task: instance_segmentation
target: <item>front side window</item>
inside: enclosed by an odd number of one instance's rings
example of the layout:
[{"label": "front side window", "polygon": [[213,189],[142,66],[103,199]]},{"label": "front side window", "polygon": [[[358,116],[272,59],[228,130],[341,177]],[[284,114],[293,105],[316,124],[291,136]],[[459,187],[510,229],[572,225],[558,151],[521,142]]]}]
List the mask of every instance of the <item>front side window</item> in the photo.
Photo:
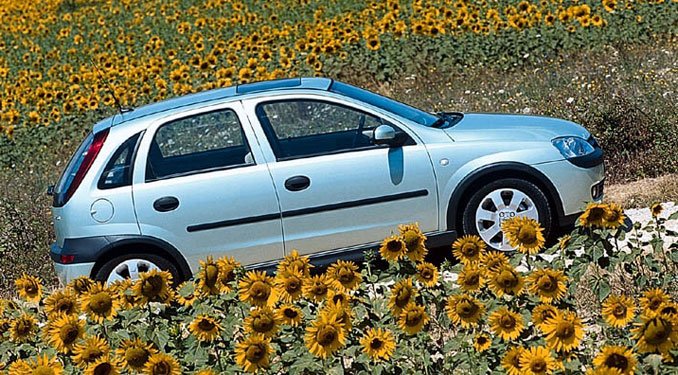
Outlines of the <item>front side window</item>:
[{"label": "front side window", "polygon": [[280,160],[376,147],[371,142],[370,131],[387,121],[361,111],[338,104],[314,100],[286,100],[259,104],[256,112],[276,156]]},{"label": "front side window", "polygon": [[146,175],[146,181],[213,170],[249,165],[253,163],[249,147],[236,113],[230,109],[226,109],[192,116],[172,121],[161,126],[155,134],[149,151]]}]

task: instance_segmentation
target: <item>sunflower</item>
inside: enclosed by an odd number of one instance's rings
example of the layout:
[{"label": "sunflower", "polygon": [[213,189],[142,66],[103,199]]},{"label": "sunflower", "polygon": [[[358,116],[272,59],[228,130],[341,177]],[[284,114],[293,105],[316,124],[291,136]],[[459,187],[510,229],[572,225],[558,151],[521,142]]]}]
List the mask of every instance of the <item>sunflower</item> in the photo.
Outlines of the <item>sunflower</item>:
[{"label": "sunflower", "polygon": [[176,288],[175,299],[178,303],[185,307],[191,307],[198,298],[198,292],[195,285],[194,281],[187,281],[182,283]]},{"label": "sunflower", "polygon": [[615,229],[619,227],[624,223],[625,217],[622,208],[618,204],[614,203],[609,203],[606,209],[604,214],[602,223],[605,228]]},{"label": "sunflower", "polygon": [[472,292],[479,291],[485,283],[484,271],[474,264],[464,266],[459,274],[458,273],[457,283],[463,291],[468,292]]},{"label": "sunflower", "polygon": [[481,254],[480,259],[480,268],[486,272],[494,272],[503,266],[509,265],[509,261],[508,256],[504,252],[496,251],[488,251]]},{"label": "sunflower", "polygon": [[418,281],[422,283],[426,287],[432,287],[436,285],[438,281],[439,273],[437,267],[431,263],[427,262],[423,262],[417,265],[417,273],[416,277]]},{"label": "sunflower", "polygon": [[122,309],[130,309],[138,305],[140,300],[140,297],[136,295],[133,289],[134,281],[130,279],[122,279],[124,280],[119,280],[109,285],[109,289],[116,295],[120,303]]},{"label": "sunflower", "polygon": [[201,314],[196,317],[189,325],[189,330],[199,341],[204,342],[211,342],[215,340],[219,335],[221,328],[220,324],[213,318],[207,315]]},{"label": "sunflower", "polygon": [[89,288],[93,286],[96,283],[87,276],[79,276],[68,283],[67,287],[71,289],[79,296],[89,291]]},{"label": "sunflower", "polygon": [[536,254],[542,249],[545,243],[545,239],[543,235],[543,229],[540,225],[539,222],[534,219],[526,217],[514,217],[501,222],[501,228],[508,241],[508,243],[518,251],[524,254]]},{"label": "sunflower", "polygon": [[306,298],[315,302],[320,302],[326,299],[329,290],[337,288],[341,288],[338,282],[331,278],[326,274],[322,274],[308,277],[304,282],[303,287],[303,293]]},{"label": "sunflower", "polygon": [[200,262],[200,266],[197,277],[198,282],[197,285],[199,290],[202,295],[216,295],[220,293],[220,285],[218,284],[220,271],[219,265],[214,260],[212,256],[208,256],[206,260]]},{"label": "sunflower", "polygon": [[332,290],[328,291],[327,299],[328,303],[341,304],[344,308],[348,308],[351,300],[351,296],[347,294],[342,291],[336,290]]},{"label": "sunflower", "polygon": [[504,265],[499,268],[490,274],[489,285],[490,290],[498,297],[501,297],[505,294],[520,295],[523,289],[523,278],[518,271],[516,271],[511,265]]},{"label": "sunflower", "polygon": [[49,322],[44,331],[46,337],[46,341],[59,352],[67,354],[73,350],[77,341],[84,336],[85,328],[85,322],[76,316],[70,315],[62,315],[55,320],[50,322]]},{"label": "sunflower", "polygon": [[633,352],[632,349],[622,346],[605,346],[597,356],[593,360],[594,367],[603,368],[608,368],[617,369],[624,375],[630,375],[634,373],[637,361]]},{"label": "sunflower", "polygon": [[277,274],[274,282],[281,300],[285,302],[292,302],[301,298],[304,284],[304,277],[301,271],[293,266]]},{"label": "sunflower", "polygon": [[316,319],[311,325],[306,328],[305,338],[305,345],[312,354],[323,359],[331,355],[346,343],[346,334],[344,324],[340,323],[337,316],[333,314],[328,315],[323,314]]},{"label": "sunflower", "polygon": [[282,324],[285,324],[290,326],[295,327],[299,326],[303,318],[303,312],[298,307],[291,305],[287,304],[283,305],[279,308],[279,314],[282,320]]},{"label": "sunflower", "polygon": [[661,203],[653,203],[650,208],[651,214],[653,218],[657,218],[661,214],[663,210],[663,205],[662,207]]},{"label": "sunflower", "polygon": [[359,341],[363,348],[363,353],[367,354],[369,357],[376,361],[387,360],[391,357],[395,349],[396,345],[395,339],[391,331],[379,328],[370,328],[362,337]]},{"label": "sunflower", "polygon": [[542,324],[541,328],[545,336],[548,347],[558,352],[568,352],[579,346],[584,335],[583,325],[580,318],[574,312],[568,311],[560,311],[553,317],[548,319]]},{"label": "sunflower", "polygon": [[459,324],[464,328],[468,328],[478,324],[484,313],[485,307],[483,303],[467,294],[449,296],[446,307],[446,311],[449,318],[454,324]]},{"label": "sunflower", "polygon": [[527,278],[528,286],[528,291],[534,295],[538,296],[541,302],[548,303],[562,299],[566,294],[567,289],[566,284],[567,278],[561,270],[547,269],[534,270]]},{"label": "sunflower", "polygon": [[537,328],[541,330],[541,326],[547,319],[555,317],[559,310],[555,307],[549,304],[541,304],[532,309],[532,322]]},{"label": "sunflower", "polygon": [[407,246],[401,237],[396,235],[392,235],[382,241],[379,251],[383,258],[390,262],[395,262],[404,257],[406,253]]},{"label": "sunflower", "polygon": [[602,315],[607,323],[611,326],[618,328],[622,328],[632,321],[635,316],[635,305],[632,297],[621,295],[611,295],[605,299],[602,304]]},{"label": "sunflower", "polygon": [[149,375],[179,375],[182,373],[181,366],[177,360],[172,356],[168,354],[162,353],[155,353],[150,356],[148,360],[143,369],[143,373]]},{"label": "sunflower", "polygon": [[557,369],[557,365],[556,361],[552,356],[550,351],[547,347],[541,346],[533,347],[524,350],[519,359],[520,364],[521,374],[528,375],[537,375],[550,374]]},{"label": "sunflower", "polygon": [[274,303],[273,282],[273,277],[266,275],[266,273],[262,271],[248,271],[244,277],[238,282],[240,300],[255,306],[264,306]]},{"label": "sunflower", "polygon": [[658,315],[663,315],[675,318],[678,318],[678,303],[672,302],[668,302],[670,303],[664,303],[654,312]]},{"label": "sunflower", "polygon": [[139,299],[139,303],[144,305],[150,302],[156,302],[166,304],[170,303],[173,298],[173,291],[171,287],[172,279],[172,275],[168,272],[154,269],[147,272],[140,273],[139,278],[135,283],[133,287],[134,293]]},{"label": "sunflower", "polygon": [[346,290],[353,290],[359,287],[360,283],[362,280],[362,275],[358,272],[358,268],[355,262],[339,260],[327,268],[327,273],[331,278],[335,280]]},{"label": "sunflower", "polygon": [[124,366],[131,370],[140,371],[143,369],[151,355],[158,353],[151,344],[144,343],[141,339],[138,338],[133,340],[128,339],[121,342],[119,348],[115,350],[115,354],[123,361]]},{"label": "sunflower", "polygon": [[228,293],[233,289],[232,286],[236,279],[236,269],[240,268],[241,264],[232,257],[225,257],[225,256],[217,260],[217,264],[219,269],[217,283],[222,293]]},{"label": "sunflower", "polygon": [[45,312],[49,318],[53,318],[59,315],[65,314],[66,315],[74,315],[79,313],[79,309],[77,297],[73,291],[69,289],[62,289],[54,292],[45,299]]},{"label": "sunflower", "polygon": [[338,322],[344,325],[344,329],[348,331],[352,330],[353,311],[348,303],[341,302],[335,302],[329,299],[321,311],[320,314],[330,315],[335,314]]},{"label": "sunflower", "polygon": [[76,364],[85,369],[88,365],[93,363],[100,358],[108,355],[110,350],[109,346],[104,339],[97,336],[89,336],[82,342],[76,345],[73,350],[72,359]]},{"label": "sunflower", "polygon": [[644,292],[644,294],[639,300],[641,307],[646,315],[649,315],[650,312],[655,312],[662,304],[671,302],[670,298],[662,289],[656,288]]},{"label": "sunflower", "polygon": [[507,307],[503,307],[491,313],[488,319],[488,322],[492,330],[495,334],[499,335],[502,340],[509,341],[518,338],[524,329],[524,325],[522,316],[516,312],[510,311]]},{"label": "sunflower", "polygon": [[[25,360],[19,359],[10,364],[7,369],[8,370],[7,375],[33,375],[33,370],[29,364]],[[46,373],[49,374],[49,372]]]},{"label": "sunflower", "polygon": [[388,306],[394,316],[399,316],[405,306],[411,302],[413,302],[418,293],[417,289],[413,285],[412,278],[407,278],[400,280],[393,285],[391,289],[391,294],[389,299]]},{"label": "sunflower", "polygon": [[246,333],[262,334],[268,338],[273,336],[278,330],[282,320],[278,312],[273,310],[269,307],[259,307],[251,311],[247,318],[244,319],[243,325]]},{"label": "sunflower", "polygon": [[401,313],[397,322],[398,325],[406,334],[413,335],[419,332],[428,322],[430,318],[426,312],[424,307],[412,302],[403,308]]},{"label": "sunflower", "polygon": [[[62,364],[55,355],[55,357],[51,357],[45,354],[44,354],[32,360],[25,363],[29,366],[30,370],[27,374],[52,375],[58,375],[62,374],[64,370]],[[13,374],[12,370],[10,370],[9,374]]]},{"label": "sunflower", "polygon": [[280,273],[295,268],[301,271],[304,276],[306,277],[310,275],[310,269],[313,267],[310,263],[309,256],[300,256],[297,250],[293,249],[290,254],[286,255],[282,261],[278,264],[277,273]]},{"label": "sunflower", "polygon": [[504,369],[508,375],[521,375],[520,358],[526,349],[516,346],[506,351],[506,353],[502,359],[501,364]]},{"label": "sunflower", "polygon": [[406,245],[406,255],[411,261],[418,262],[423,261],[428,251],[425,246],[425,242],[427,238],[421,231],[417,223],[412,224],[402,225],[398,227],[402,240]]},{"label": "sunflower", "polygon": [[213,370],[208,368],[204,368],[195,372],[194,375],[217,375],[217,373]]},{"label": "sunflower", "polygon": [[579,217],[579,221],[582,227],[602,227],[604,218],[606,212],[607,206],[606,204],[596,203],[593,202],[588,204],[583,214]]},{"label": "sunflower", "polygon": [[678,344],[678,325],[671,317],[660,315],[649,316],[645,315],[641,315],[640,320],[632,331],[635,340],[637,340],[637,348],[640,353],[657,353],[666,354]]},{"label": "sunflower", "polygon": [[30,341],[34,339],[38,329],[38,322],[34,316],[26,314],[23,314],[17,318],[12,320],[9,328],[10,336],[11,340],[17,343],[24,343]]},{"label": "sunflower", "polygon": [[568,248],[572,240],[572,236],[570,235],[563,235],[559,240],[558,245],[560,250],[562,251]]},{"label": "sunflower", "polygon": [[40,302],[42,295],[42,290],[43,288],[38,278],[33,276],[27,275],[25,272],[20,278],[15,281],[15,286],[17,290],[20,297],[25,300],[31,302],[36,303]]},{"label": "sunflower", "polygon": [[89,290],[80,297],[81,310],[86,313],[89,318],[95,322],[100,324],[104,322],[104,320],[110,320],[117,315],[117,311],[119,307],[119,302],[110,289],[106,288],[100,283],[97,283],[89,288]]},{"label": "sunflower", "polygon": [[486,244],[480,237],[473,235],[465,235],[454,242],[452,246],[452,252],[455,258],[457,259],[465,265],[471,265],[469,264],[479,263],[481,258],[485,252]]},{"label": "sunflower", "polygon": [[240,366],[247,372],[254,373],[261,369],[265,369],[269,367],[270,360],[269,358],[273,351],[270,345],[270,339],[265,338],[263,335],[253,334],[248,337],[243,341],[236,343],[235,356],[236,363]]},{"label": "sunflower", "polygon": [[121,370],[119,361],[115,358],[110,358],[107,356],[103,356],[98,359],[86,367],[84,374],[87,375],[119,375]]},{"label": "sunflower", "polygon": [[492,344],[492,340],[491,339],[488,335],[484,333],[480,333],[474,337],[473,344],[474,347],[478,353],[481,353],[485,351],[490,348]]}]

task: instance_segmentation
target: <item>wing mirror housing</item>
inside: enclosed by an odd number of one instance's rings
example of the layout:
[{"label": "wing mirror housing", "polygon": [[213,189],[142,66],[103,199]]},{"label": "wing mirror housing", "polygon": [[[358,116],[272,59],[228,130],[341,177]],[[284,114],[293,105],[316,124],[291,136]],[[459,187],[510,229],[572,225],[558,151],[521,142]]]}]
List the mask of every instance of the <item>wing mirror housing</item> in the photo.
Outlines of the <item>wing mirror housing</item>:
[{"label": "wing mirror housing", "polygon": [[399,147],[403,145],[407,140],[407,135],[403,132],[395,129],[389,125],[379,125],[373,132],[371,138],[373,143],[377,145],[387,145],[391,147]]}]

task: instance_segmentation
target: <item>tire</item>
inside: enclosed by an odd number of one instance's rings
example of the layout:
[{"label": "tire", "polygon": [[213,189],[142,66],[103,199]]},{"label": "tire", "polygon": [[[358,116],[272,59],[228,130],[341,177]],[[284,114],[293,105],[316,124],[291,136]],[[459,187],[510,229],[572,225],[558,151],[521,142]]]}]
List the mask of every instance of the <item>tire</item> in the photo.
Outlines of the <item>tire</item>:
[{"label": "tire", "polygon": [[[525,216],[535,218],[544,229],[543,234],[547,240],[553,231],[553,224],[552,209],[544,192],[531,182],[519,179],[506,178],[498,180],[481,187],[472,195],[464,207],[462,219],[462,229],[464,234],[478,235],[483,239],[490,249],[505,251],[515,250],[507,244],[499,228],[502,221],[514,216]],[[500,203],[498,208],[495,202]]]},{"label": "tire", "polygon": [[[183,278],[178,270],[178,267],[172,262],[161,256],[152,254],[130,253],[112,259],[103,264],[98,270],[94,277],[95,280],[107,283],[117,279],[130,278],[134,280],[138,278],[138,273],[148,271],[152,269],[158,269],[169,272],[172,276],[173,284],[178,284],[183,281]],[[130,267],[134,267],[136,264],[137,272],[130,272]],[[113,276],[114,270],[117,277]]]}]

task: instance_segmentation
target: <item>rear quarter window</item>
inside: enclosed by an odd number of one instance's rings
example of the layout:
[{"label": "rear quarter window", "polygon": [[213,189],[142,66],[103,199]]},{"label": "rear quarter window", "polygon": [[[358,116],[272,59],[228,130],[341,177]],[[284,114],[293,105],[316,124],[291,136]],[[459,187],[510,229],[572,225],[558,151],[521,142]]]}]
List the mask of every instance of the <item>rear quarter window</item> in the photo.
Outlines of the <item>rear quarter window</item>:
[{"label": "rear quarter window", "polygon": [[115,152],[107,164],[99,179],[98,186],[99,189],[108,189],[131,185],[132,179],[133,160],[137,146],[141,133],[137,133],[124,142]]}]

